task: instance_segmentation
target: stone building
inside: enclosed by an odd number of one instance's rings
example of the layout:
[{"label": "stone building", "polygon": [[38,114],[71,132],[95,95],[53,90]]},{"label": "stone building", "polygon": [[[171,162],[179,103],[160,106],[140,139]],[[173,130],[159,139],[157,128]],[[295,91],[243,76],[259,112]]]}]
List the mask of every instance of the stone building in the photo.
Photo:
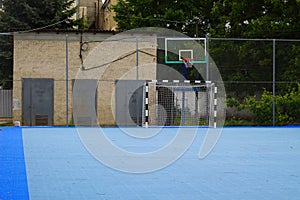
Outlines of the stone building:
[{"label": "stone building", "polygon": [[[130,88],[137,87],[135,83],[144,84],[136,80],[150,80],[156,78],[156,43],[155,39],[139,40],[139,50],[136,49],[136,36],[130,35],[128,40],[124,35],[116,40],[119,34],[113,31],[91,32],[82,33],[77,31],[47,31],[42,32],[24,33],[14,36],[13,43],[14,47],[13,96],[13,121],[21,121],[22,125],[63,125],[72,124],[74,119],[72,115],[74,108],[72,105],[74,102],[72,90],[76,79],[88,80],[88,84],[96,84],[96,95],[92,95],[95,100],[96,119],[90,119],[83,116],[77,121],[81,125],[93,125],[97,123],[101,125],[115,125],[118,117],[122,121],[126,120],[126,116],[122,116],[123,111],[116,112],[116,109],[127,109],[128,105],[127,97],[132,99],[132,92]],[[85,102],[84,102],[76,108],[84,110],[90,99],[87,97]],[[126,105],[118,106],[124,101]],[[84,92],[80,95],[90,95]],[[141,112],[138,117],[140,123]],[[117,82],[121,80],[121,85]]]},{"label": "stone building", "polygon": [[78,7],[78,12],[76,18],[83,18],[85,21],[87,27],[85,28],[99,30],[100,28],[99,23],[100,25],[100,11],[103,4],[101,0],[77,0],[76,3],[76,4]]},{"label": "stone building", "polygon": [[78,12],[76,18],[84,18],[87,28],[91,30],[91,29],[96,30],[116,30],[117,25],[114,19],[115,14],[111,7],[111,6],[116,4],[116,0],[106,0],[103,2],[100,0],[77,0],[76,3],[78,7]]},{"label": "stone building", "polygon": [[103,30],[116,30],[117,28],[117,24],[115,20],[114,19],[115,13],[111,8],[112,5],[116,5],[116,0],[106,0],[101,7],[100,24],[100,29]]}]

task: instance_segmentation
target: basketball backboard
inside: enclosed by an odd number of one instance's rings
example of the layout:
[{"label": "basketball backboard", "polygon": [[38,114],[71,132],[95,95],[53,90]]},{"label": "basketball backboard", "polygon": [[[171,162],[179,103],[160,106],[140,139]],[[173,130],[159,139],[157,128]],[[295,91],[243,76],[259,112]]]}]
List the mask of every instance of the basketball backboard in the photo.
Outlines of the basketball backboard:
[{"label": "basketball backboard", "polygon": [[179,38],[173,37],[175,38],[165,38],[165,63],[168,64],[177,64],[184,63],[182,59],[186,58],[190,59],[192,64],[202,64],[207,63],[206,39],[207,38]]}]

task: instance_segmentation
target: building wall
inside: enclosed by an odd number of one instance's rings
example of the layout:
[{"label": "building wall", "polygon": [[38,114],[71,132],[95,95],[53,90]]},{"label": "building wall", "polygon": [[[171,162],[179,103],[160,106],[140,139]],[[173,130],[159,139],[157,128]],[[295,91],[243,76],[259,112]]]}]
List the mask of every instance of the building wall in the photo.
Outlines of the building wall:
[{"label": "building wall", "polygon": [[115,13],[112,9],[111,7],[112,5],[116,5],[116,0],[106,0],[102,6],[101,9],[100,25],[100,29],[103,30],[116,30],[117,28],[117,24],[115,20],[114,19]]},{"label": "building wall", "polygon": [[78,18],[82,18],[83,17],[87,20],[87,24],[89,28],[96,29],[98,30],[99,29],[100,17],[100,12],[102,5],[102,1],[100,0],[78,0]]},{"label": "building wall", "polygon": [[[68,92],[68,108],[69,123],[71,123],[72,115],[72,80],[77,77],[81,67],[81,61],[79,57],[80,49],[80,40],[85,41],[103,40],[113,35],[113,32],[107,32],[94,34],[92,33],[86,33],[82,35],[73,32],[69,33],[31,33],[14,36],[14,77],[13,94],[14,104],[19,106],[13,108],[13,121],[22,121],[22,78],[54,78],[54,125],[66,125],[66,38],[66,34],[68,34]],[[94,78],[98,80],[98,94],[97,105],[98,121],[100,125],[115,125],[114,114],[114,91],[115,81],[120,79],[129,80],[136,80],[136,52],[129,52],[127,56],[118,59],[108,64],[105,68],[105,72],[102,77],[92,76],[98,73],[93,72],[88,78]],[[146,54],[139,52],[138,59],[139,69],[138,74],[140,80],[156,79],[156,41],[154,40],[140,41],[139,44],[140,48],[145,47]],[[94,42],[88,44],[87,50],[82,53],[83,58],[88,66],[98,66],[99,62],[103,63],[102,58],[110,58],[110,55],[115,55],[117,49],[121,49],[119,43],[114,44]],[[122,49],[126,49],[128,45],[124,43]],[[136,44],[130,43],[131,46]],[[87,71],[82,74],[88,73],[88,69]]]},{"label": "building wall", "polygon": [[76,4],[78,7],[78,11],[76,17],[78,19],[83,17],[86,21],[87,28],[91,30],[105,30],[107,31],[116,30],[117,24],[114,19],[115,13],[111,8],[111,6],[116,4],[116,0],[107,0],[103,3],[102,4],[102,0],[76,0]]}]

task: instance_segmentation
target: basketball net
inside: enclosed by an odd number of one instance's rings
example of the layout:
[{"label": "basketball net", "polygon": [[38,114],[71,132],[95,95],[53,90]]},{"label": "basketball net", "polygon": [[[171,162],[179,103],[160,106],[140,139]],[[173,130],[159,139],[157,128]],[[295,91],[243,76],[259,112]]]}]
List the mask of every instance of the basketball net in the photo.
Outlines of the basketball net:
[{"label": "basketball net", "polygon": [[194,66],[192,64],[193,58],[182,58],[182,60],[186,68],[191,68]]}]

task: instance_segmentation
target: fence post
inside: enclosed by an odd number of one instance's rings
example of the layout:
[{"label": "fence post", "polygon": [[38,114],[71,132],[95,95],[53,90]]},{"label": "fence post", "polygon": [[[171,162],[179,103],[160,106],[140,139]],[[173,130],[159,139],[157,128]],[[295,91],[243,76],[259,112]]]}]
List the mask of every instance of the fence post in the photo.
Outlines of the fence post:
[{"label": "fence post", "polygon": [[139,59],[138,55],[139,57],[138,53],[139,49],[138,38],[136,35],[136,80],[139,80],[139,71],[138,66],[139,68],[138,64],[139,66]]},{"label": "fence post", "polygon": [[66,126],[68,126],[68,34],[66,34]]},{"label": "fence post", "polygon": [[[210,64],[209,57],[209,34],[206,34],[206,47],[205,51],[206,55],[207,55],[205,59],[206,59],[206,79],[204,80],[209,81],[210,81],[209,78],[209,62]],[[206,104],[206,124],[210,125],[209,124],[209,106],[207,102]],[[209,93],[206,85],[206,102],[210,101],[209,100]]]},{"label": "fence post", "polygon": [[272,107],[273,116],[272,118],[273,122],[273,126],[275,126],[276,112],[276,106],[275,108],[276,104],[276,93],[275,89],[276,85],[275,84],[276,78],[275,74],[276,76],[276,39],[273,39],[273,77],[272,84],[273,82],[272,88],[273,88]]},{"label": "fence post", "polygon": [[206,81],[210,81],[209,78],[210,80],[209,75],[209,62],[210,64],[209,57],[209,38],[210,40],[209,34],[206,34],[206,50],[205,48],[206,53],[205,51],[206,55],[207,55],[205,59],[206,59]]}]

